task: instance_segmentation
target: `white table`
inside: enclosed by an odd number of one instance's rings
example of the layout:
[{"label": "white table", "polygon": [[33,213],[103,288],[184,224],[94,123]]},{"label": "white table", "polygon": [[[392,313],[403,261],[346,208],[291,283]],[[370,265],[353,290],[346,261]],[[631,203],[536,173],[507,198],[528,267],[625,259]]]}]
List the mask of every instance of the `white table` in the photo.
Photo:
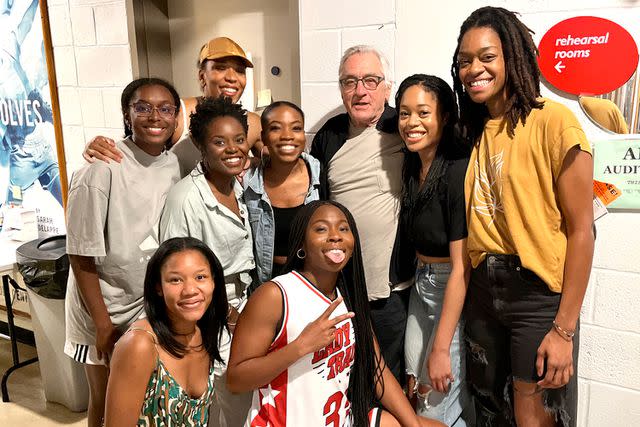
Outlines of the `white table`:
[{"label": "white table", "polygon": [[0,271],[3,275],[7,271],[13,270],[16,260],[16,256],[15,251],[23,242],[16,241],[9,238],[6,233],[0,232]]},{"label": "white table", "polygon": [[21,362],[19,358],[12,303],[11,298],[11,287],[17,290],[26,291],[18,285],[18,284],[11,275],[14,274],[16,259],[16,249],[24,243],[9,239],[6,234],[0,232],[0,273],[2,277],[2,282],[5,304],[7,312],[7,322],[12,351],[13,365],[8,368],[4,373],[0,385],[3,402],[10,402],[7,387],[7,382],[9,375],[18,369],[38,361],[37,357]]}]

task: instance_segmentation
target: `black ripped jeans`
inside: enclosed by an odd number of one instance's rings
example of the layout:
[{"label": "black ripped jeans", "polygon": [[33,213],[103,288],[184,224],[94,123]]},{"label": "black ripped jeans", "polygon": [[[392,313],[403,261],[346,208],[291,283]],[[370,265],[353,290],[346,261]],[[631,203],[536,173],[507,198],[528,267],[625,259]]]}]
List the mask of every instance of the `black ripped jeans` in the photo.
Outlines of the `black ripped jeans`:
[{"label": "black ripped jeans", "polygon": [[[514,426],[512,378],[532,383],[543,378],[537,376],[535,362],[539,345],[550,330],[559,306],[561,294],[552,292],[536,274],[522,267],[518,255],[504,255],[488,254],[484,261],[472,271],[464,312],[467,344],[467,377],[470,384],[476,407],[477,427]],[[574,374],[567,385],[559,389],[543,389],[542,395],[545,408],[555,415],[557,422],[566,427],[575,427],[577,415],[577,370],[579,339],[576,329],[573,351]]]}]

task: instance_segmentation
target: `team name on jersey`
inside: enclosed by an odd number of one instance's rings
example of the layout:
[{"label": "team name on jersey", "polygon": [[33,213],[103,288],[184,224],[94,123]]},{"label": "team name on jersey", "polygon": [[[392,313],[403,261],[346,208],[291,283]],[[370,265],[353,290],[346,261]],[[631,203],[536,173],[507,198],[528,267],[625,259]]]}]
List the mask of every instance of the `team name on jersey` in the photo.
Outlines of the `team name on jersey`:
[{"label": "team name on jersey", "polygon": [[326,364],[329,370],[326,380],[330,380],[353,364],[355,353],[355,344],[351,339],[351,322],[346,322],[336,330],[336,335],[334,341],[325,347],[313,353],[312,364],[314,368],[322,364],[326,359]]}]

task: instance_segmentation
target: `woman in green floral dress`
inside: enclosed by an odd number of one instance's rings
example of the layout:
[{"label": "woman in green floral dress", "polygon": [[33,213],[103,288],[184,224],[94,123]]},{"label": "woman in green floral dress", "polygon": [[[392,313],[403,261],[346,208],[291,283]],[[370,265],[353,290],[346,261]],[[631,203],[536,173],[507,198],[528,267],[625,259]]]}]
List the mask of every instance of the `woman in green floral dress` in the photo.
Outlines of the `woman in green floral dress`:
[{"label": "woman in green floral dress", "polygon": [[144,304],[147,317],[134,323],[116,344],[112,359],[106,401],[105,426],[207,426],[209,406],[213,399],[213,361],[221,360],[217,345],[220,332],[226,327],[227,305],[223,270],[215,254],[198,239],[188,237],[169,239],[162,244],[148,263],[144,286]]}]

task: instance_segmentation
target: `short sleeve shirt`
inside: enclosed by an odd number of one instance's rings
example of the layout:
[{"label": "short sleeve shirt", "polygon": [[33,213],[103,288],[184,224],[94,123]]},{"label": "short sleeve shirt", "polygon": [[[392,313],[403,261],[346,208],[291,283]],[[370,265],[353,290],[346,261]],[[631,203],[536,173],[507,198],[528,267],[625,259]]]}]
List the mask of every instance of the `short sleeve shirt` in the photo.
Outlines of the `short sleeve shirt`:
[{"label": "short sleeve shirt", "polygon": [[[454,160],[446,160],[447,169],[444,175],[440,180],[435,193],[430,200],[414,209],[414,213],[403,221],[407,223],[404,231],[405,235],[413,245],[417,252],[422,255],[434,257],[449,257],[449,242],[460,240],[467,237],[466,217],[464,191],[464,181],[468,158],[462,158]],[[404,211],[401,217],[405,218]]]},{"label": "short sleeve shirt", "polygon": [[358,129],[350,127],[350,137],[340,148],[329,163],[327,173],[331,199],[344,205],[350,210],[357,224],[362,248],[362,255],[369,300],[388,298],[392,289],[389,274],[391,256],[398,226],[402,185],[403,141],[398,135],[385,133],[373,127]]},{"label": "short sleeve shirt", "polygon": [[[151,156],[136,146],[132,140],[128,138],[117,143],[117,147],[123,154],[122,162],[96,162],[86,166],[74,174],[69,191],[67,207],[67,254],[94,257],[100,282],[101,291],[113,324],[124,327],[138,318],[142,311],[143,283],[148,260],[158,247],[158,222],[169,188],[179,180],[179,169],[176,155],[166,151],[158,156]],[[69,274],[67,294],[67,338],[77,344],[92,345],[95,334],[93,323],[81,300],[74,274]]]},{"label": "short sleeve shirt", "polygon": [[[192,172],[173,187],[168,196],[160,221],[160,242],[173,237],[196,237],[209,246],[221,262],[227,281],[227,296],[230,303],[239,298],[252,281],[250,272],[255,268],[252,233],[247,208],[242,198],[243,190],[241,184],[234,180],[234,190],[240,213],[241,219],[225,206],[217,201],[207,182],[200,163]],[[232,284],[231,275],[235,281]],[[237,283],[236,277],[242,283]]]},{"label": "short sleeve shirt", "polygon": [[591,154],[591,148],[582,129],[573,113],[564,105],[544,98],[543,109],[533,109],[528,116],[525,125],[519,122],[512,137],[508,134],[506,121],[502,119],[488,120],[478,143],[473,149],[465,181],[465,194],[469,204],[467,212],[469,234],[468,247],[473,267],[478,266],[488,253],[509,254],[518,254],[523,266],[537,274],[553,292],[561,292],[562,288],[567,241],[565,220],[559,206],[557,182],[566,154],[574,147]]},{"label": "short sleeve shirt", "polygon": [[171,147],[171,151],[177,156],[180,168],[181,177],[186,177],[197,165],[202,159],[202,155],[188,132],[187,132]]}]

